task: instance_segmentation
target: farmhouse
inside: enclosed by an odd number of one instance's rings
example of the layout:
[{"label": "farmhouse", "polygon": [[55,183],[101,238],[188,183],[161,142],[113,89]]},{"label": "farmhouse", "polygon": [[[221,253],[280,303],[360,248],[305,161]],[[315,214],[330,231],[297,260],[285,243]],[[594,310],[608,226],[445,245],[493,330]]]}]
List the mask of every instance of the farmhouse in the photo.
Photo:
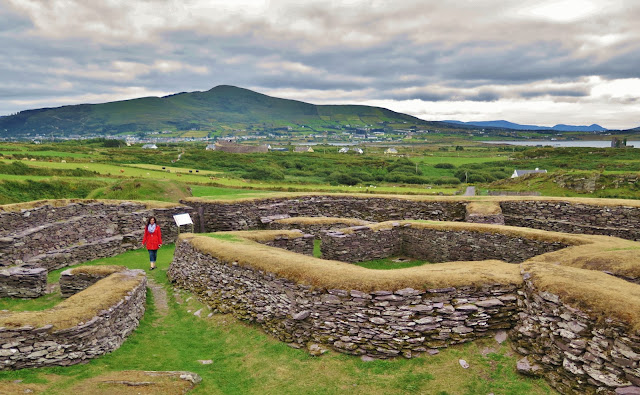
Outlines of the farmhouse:
[{"label": "farmhouse", "polygon": [[516,169],[512,175],[511,178],[515,178],[530,174],[545,173],[547,173],[547,170],[541,170],[538,168],[534,169],[536,170],[520,170]]},{"label": "farmhouse", "polygon": [[311,147],[300,146],[296,146],[294,149],[294,152],[299,153],[303,152],[307,152],[311,153],[314,152],[313,148]]},{"label": "farmhouse", "polygon": [[159,148],[155,145],[157,144],[144,144],[142,147],[142,149],[157,149]]},{"label": "farmhouse", "polygon": [[395,148],[391,147],[384,151],[384,154],[389,154],[393,155],[398,154],[398,152]]},{"label": "farmhouse", "polygon": [[338,150],[340,151],[337,152],[341,153],[345,153],[349,152],[349,148],[348,147],[344,147]]}]

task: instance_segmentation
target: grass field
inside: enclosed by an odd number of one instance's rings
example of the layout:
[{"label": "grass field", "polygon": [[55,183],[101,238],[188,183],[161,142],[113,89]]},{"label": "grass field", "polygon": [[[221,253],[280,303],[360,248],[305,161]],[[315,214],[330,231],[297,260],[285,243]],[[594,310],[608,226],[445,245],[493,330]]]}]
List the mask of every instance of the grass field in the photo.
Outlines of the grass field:
[{"label": "grass field", "polygon": [[426,261],[421,260],[417,260],[395,257],[379,259],[355,263],[356,265],[370,269],[377,270],[389,270],[406,268],[424,265],[431,263]]},{"label": "grass field", "polygon": [[[149,276],[164,287],[168,295],[168,313],[162,313],[156,306],[152,294],[148,292],[147,309],[138,329],[130,336],[120,349],[82,365],[0,372],[0,394],[4,385],[34,390],[49,394],[67,394],[84,381],[104,373],[126,370],[187,370],[198,374],[204,379],[191,394],[278,394],[289,393],[312,394],[399,394],[412,393],[435,394],[555,394],[544,381],[526,378],[515,373],[515,364],[518,358],[507,343],[499,344],[491,338],[441,350],[439,354],[432,356],[426,355],[408,360],[401,358],[363,362],[359,358],[330,351],[321,357],[311,357],[305,351],[293,349],[269,336],[257,327],[240,322],[230,315],[215,314],[208,318],[208,309],[187,292],[176,290],[167,282],[166,271],[172,258],[173,246],[168,244],[159,251],[158,270],[148,272]],[[148,268],[147,252],[139,249],[111,258],[92,261],[89,265],[113,264],[142,269]],[[0,299],[0,309],[20,310],[48,307],[59,300],[59,296],[49,296],[30,302]],[[56,282],[63,268],[50,274],[49,281]],[[471,366],[467,369],[460,368],[459,359],[465,359]],[[198,360],[213,360],[212,365],[201,365]],[[203,311],[201,318],[194,315],[197,310]]]}]

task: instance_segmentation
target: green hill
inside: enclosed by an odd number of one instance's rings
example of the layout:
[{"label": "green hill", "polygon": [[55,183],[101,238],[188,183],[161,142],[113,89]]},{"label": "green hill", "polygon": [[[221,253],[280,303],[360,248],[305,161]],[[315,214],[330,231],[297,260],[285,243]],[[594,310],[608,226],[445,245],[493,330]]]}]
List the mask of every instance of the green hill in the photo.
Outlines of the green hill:
[{"label": "green hill", "polygon": [[408,115],[377,107],[354,105],[315,105],[303,102],[272,97],[238,87],[221,85],[204,92],[180,93],[163,97],[149,97],[99,104],[85,104],[23,111],[15,115],[0,118],[0,136],[15,136],[29,134],[83,135],[96,133],[101,134],[113,134],[127,132],[148,132],[164,130],[225,130],[254,128],[262,130],[290,127],[333,128],[346,125],[355,126],[391,124],[405,124],[429,126],[439,125],[439,122],[428,122]]}]

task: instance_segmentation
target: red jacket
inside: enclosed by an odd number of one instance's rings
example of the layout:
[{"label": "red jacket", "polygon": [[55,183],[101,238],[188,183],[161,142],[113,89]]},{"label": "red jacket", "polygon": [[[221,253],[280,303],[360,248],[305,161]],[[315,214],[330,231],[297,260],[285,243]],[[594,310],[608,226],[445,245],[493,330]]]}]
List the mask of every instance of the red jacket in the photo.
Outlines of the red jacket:
[{"label": "red jacket", "polygon": [[144,229],[144,234],[142,244],[145,245],[148,250],[157,250],[162,243],[163,245],[161,231],[158,225],[153,233],[149,232],[146,225]]}]

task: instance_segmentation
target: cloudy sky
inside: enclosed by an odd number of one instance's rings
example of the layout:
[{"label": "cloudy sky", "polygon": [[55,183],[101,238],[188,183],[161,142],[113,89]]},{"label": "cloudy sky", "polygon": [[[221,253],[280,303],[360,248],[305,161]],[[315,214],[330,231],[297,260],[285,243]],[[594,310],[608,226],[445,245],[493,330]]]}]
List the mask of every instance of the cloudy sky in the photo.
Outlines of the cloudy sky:
[{"label": "cloudy sky", "polygon": [[520,123],[544,125],[597,123],[608,128],[632,128],[640,125],[640,0],[451,0],[340,0],[223,0],[0,0],[0,116],[26,109],[84,103],[97,103],[146,96],[159,96],[183,91],[206,90],[221,84],[235,85],[271,95],[319,104],[340,103],[378,105],[429,120],[507,120]]}]

